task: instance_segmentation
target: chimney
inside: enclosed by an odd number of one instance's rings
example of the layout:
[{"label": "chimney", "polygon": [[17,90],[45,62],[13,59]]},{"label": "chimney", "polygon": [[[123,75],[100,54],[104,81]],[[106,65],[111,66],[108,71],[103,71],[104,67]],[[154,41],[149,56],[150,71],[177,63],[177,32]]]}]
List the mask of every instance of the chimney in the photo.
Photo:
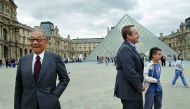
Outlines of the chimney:
[{"label": "chimney", "polygon": [[180,31],[180,29],[177,29],[177,33],[181,32]]},{"label": "chimney", "polygon": [[67,38],[70,39],[70,35],[67,35]]},{"label": "chimney", "polygon": [[163,37],[163,33],[160,33],[160,37]]},{"label": "chimney", "polygon": [[183,33],[187,32],[186,31],[186,25],[184,25],[183,28]]},{"label": "chimney", "polygon": [[108,34],[110,30],[109,31],[109,27],[107,27],[107,34]]}]

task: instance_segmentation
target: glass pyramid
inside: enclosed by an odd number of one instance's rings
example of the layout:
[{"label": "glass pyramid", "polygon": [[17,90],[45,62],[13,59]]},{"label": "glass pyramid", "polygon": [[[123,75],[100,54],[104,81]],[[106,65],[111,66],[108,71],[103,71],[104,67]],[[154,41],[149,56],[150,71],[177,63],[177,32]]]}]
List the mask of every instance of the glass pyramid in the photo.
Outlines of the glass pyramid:
[{"label": "glass pyramid", "polygon": [[119,48],[123,41],[123,39],[121,33],[121,29],[126,25],[135,25],[140,35],[140,39],[139,43],[136,44],[137,49],[139,53],[145,54],[147,57],[149,54],[149,53],[150,48],[154,47],[158,47],[161,48],[162,52],[166,57],[169,55],[171,56],[176,55],[176,52],[169,47],[165,44],[152,33],[136,21],[128,15],[126,14],[116,25],[114,28],[110,30],[110,31],[104,39],[92,52],[87,58],[86,60],[96,60],[96,58],[97,56],[112,57],[116,55]]}]

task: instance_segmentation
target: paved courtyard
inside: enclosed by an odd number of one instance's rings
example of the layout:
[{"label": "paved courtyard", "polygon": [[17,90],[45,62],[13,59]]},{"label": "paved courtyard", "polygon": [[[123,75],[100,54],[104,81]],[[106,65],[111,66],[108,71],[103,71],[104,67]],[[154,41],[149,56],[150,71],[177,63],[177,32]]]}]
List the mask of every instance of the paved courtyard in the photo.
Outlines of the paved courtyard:
[{"label": "paved courtyard", "polygon": [[[66,64],[67,69],[70,73],[69,75],[71,79],[70,83],[60,99],[61,105],[63,109],[120,109],[122,108],[119,99],[113,97],[113,92],[115,80],[116,72],[115,67],[111,64],[110,63],[107,67],[105,64],[97,64],[94,62],[86,62],[82,63],[76,63]],[[180,79],[177,82],[177,87],[171,87],[171,82],[174,75],[174,67],[163,67],[162,70],[162,74],[161,78],[163,89],[163,109],[190,109],[189,101],[190,99],[190,88],[184,88]],[[16,68],[10,68],[8,69],[4,68],[0,68],[0,109],[13,109],[14,91]],[[187,81],[190,85],[190,62],[186,62],[185,71],[184,75],[185,75]]]}]

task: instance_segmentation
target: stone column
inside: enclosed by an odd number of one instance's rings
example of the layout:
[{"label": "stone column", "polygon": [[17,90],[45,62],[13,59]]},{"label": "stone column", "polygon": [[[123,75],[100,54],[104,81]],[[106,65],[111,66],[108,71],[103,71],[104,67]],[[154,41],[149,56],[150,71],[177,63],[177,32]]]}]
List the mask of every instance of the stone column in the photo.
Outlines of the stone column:
[{"label": "stone column", "polygon": [[15,38],[13,33],[14,31],[13,27],[11,30],[11,37],[13,42],[15,42]]},{"label": "stone column", "polygon": [[7,41],[10,41],[11,40],[10,35],[10,30],[9,29],[5,29],[7,30],[7,34],[6,38],[7,36]]},{"label": "stone column", "polygon": [[15,58],[14,46],[12,46],[12,50],[11,55],[12,53],[12,58]]},{"label": "stone column", "polygon": [[12,57],[15,58],[14,46],[13,44],[12,49]]},{"label": "stone column", "polygon": [[1,45],[1,54],[2,58],[6,57],[4,55],[4,47],[5,46]]},{"label": "stone column", "polygon": [[13,29],[9,28],[9,41],[12,41],[12,30]]},{"label": "stone column", "polygon": [[2,54],[3,56],[2,51],[2,45],[0,43],[0,59],[4,58],[3,57]]},{"label": "stone column", "polygon": [[0,39],[3,39],[2,31],[3,33],[2,29],[2,26],[0,24]]},{"label": "stone column", "polygon": [[14,46],[10,46],[11,51],[10,55],[11,53],[11,58],[15,58]]},{"label": "stone column", "polygon": [[27,46],[27,54],[30,54],[30,50]]},{"label": "stone column", "polygon": [[15,44],[13,49],[14,57],[17,58],[17,53],[16,46]]},{"label": "stone column", "polygon": [[11,48],[9,44],[8,49],[8,59],[12,58],[11,57]]},{"label": "stone column", "polygon": [[19,48],[17,45],[16,48],[17,58],[20,58],[19,51],[18,47]]},{"label": "stone column", "polygon": [[15,30],[14,28],[12,32],[13,38],[14,43],[16,41],[16,37]]},{"label": "stone column", "polygon": [[13,46],[9,45],[8,54],[9,52],[9,58],[12,58],[12,47]]}]

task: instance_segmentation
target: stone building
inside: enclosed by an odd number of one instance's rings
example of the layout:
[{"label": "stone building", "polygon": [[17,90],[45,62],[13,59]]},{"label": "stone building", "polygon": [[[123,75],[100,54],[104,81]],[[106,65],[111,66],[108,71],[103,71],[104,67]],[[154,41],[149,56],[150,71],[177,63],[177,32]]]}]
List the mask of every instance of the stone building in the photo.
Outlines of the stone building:
[{"label": "stone building", "polygon": [[101,41],[105,38],[82,38],[80,39],[76,38],[78,39],[73,39],[71,42],[71,57],[78,57],[80,54],[84,57],[82,58],[87,58],[85,57],[89,56],[93,49],[97,47]]},{"label": "stone building", "polygon": [[53,23],[48,21],[49,22],[41,22],[40,28],[41,28],[46,32],[46,36],[48,40],[48,47],[47,49],[54,52],[59,54],[64,58],[78,58],[80,54],[83,58],[86,58],[92,51],[103,39],[104,38],[84,38],[70,39],[70,38],[69,34],[66,38],[61,37],[59,33],[59,30],[56,25],[55,28]]},{"label": "stone building", "polygon": [[185,18],[185,22],[182,22],[179,26],[179,30],[178,28],[176,32],[173,32],[169,35],[163,36],[163,33],[160,33],[160,39],[166,44],[174,50],[179,54],[182,54],[184,57],[184,59],[189,60],[190,60],[190,17],[186,19]]},{"label": "stone building", "polygon": [[[20,23],[17,20],[16,11],[17,7],[13,0],[1,0],[0,3],[0,59],[4,60],[14,58],[12,59],[17,59],[24,55],[28,54],[32,52],[29,46],[29,42],[28,39],[30,35],[32,29],[33,28]],[[97,38],[75,39],[71,40],[69,35],[65,38],[61,37],[59,33],[59,29],[52,23],[48,21],[46,22],[41,22],[40,26],[37,26],[44,30],[46,34],[46,36],[48,40],[48,50],[57,53],[63,57],[64,58],[76,58],[80,56],[78,55],[83,55],[83,58],[84,57],[88,56],[95,47],[100,43],[103,38]]]},{"label": "stone building", "polygon": [[28,26],[22,24],[17,21],[16,12],[17,7],[13,0],[1,0],[0,3],[0,59],[6,59],[15,58],[13,59],[19,58],[19,57],[24,55],[30,52],[28,45],[28,43],[27,36],[28,38],[30,36],[30,32],[32,28]]},{"label": "stone building", "polygon": [[53,29],[52,27],[51,32],[50,31],[48,36],[47,34],[48,44],[48,48],[46,48],[50,51],[57,53],[63,57],[63,58],[66,57],[68,58],[72,57],[70,56],[70,52],[71,40],[69,35],[67,38],[65,38],[61,37],[59,33],[59,30],[56,25],[55,29],[53,25]]}]

